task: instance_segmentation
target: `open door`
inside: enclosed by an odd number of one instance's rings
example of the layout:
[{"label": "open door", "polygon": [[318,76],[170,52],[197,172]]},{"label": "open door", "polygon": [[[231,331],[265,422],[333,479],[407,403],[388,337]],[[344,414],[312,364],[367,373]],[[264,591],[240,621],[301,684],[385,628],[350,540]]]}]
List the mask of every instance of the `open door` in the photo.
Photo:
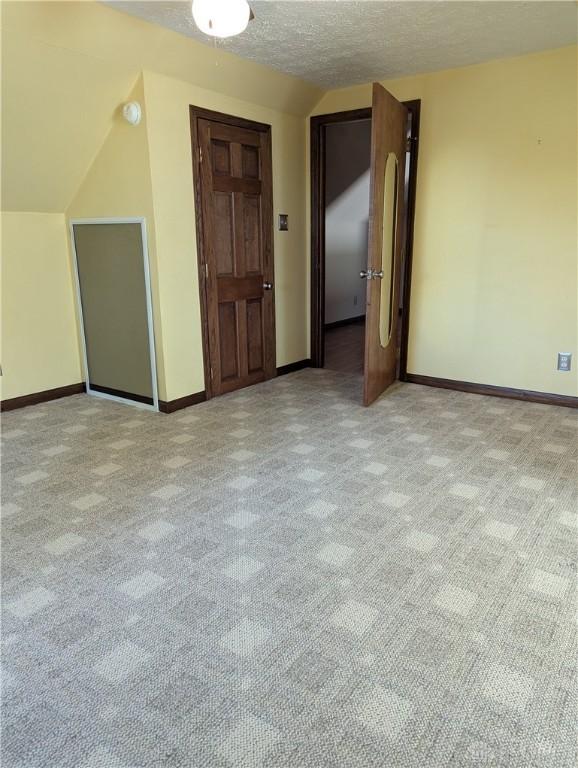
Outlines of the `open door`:
[{"label": "open door", "polygon": [[360,274],[367,282],[367,296],[363,404],[369,406],[396,380],[397,364],[398,313],[403,241],[405,164],[407,109],[378,83],[373,83],[369,224],[368,269]]}]

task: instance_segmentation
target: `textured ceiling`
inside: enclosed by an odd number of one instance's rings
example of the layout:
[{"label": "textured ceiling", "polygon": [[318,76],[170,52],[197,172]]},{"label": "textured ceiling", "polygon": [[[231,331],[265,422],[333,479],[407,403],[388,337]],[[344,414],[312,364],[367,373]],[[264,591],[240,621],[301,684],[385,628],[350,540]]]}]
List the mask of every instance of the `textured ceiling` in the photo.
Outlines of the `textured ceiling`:
[{"label": "textured ceiling", "polygon": [[[574,0],[561,1],[501,2],[486,0],[411,2],[407,0],[250,0],[256,17],[242,35],[215,43],[231,52],[327,88],[336,88],[377,79],[384,79],[461,66],[573,44],[577,38],[578,7]],[[190,1],[109,0],[108,5],[212,45],[216,44],[197,30],[192,19]]]}]

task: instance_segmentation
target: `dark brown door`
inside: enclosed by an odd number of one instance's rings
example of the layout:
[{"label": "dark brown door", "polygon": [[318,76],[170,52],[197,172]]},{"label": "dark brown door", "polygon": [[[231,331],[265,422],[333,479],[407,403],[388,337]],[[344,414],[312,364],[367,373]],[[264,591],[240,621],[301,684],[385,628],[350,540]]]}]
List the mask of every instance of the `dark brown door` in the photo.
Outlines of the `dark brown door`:
[{"label": "dark brown door", "polygon": [[407,109],[379,84],[373,83],[370,185],[370,201],[368,267],[364,274],[367,281],[367,297],[363,403],[369,405],[396,380],[398,345],[399,299],[403,240],[405,164]]},{"label": "dark brown door", "polygon": [[205,354],[208,358],[207,382],[208,394],[214,396],[256,383],[274,376],[276,372],[275,349],[272,230],[272,185],[270,131],[267,125],[254,129],[216,120],[197,118],[196,132],[199,165],[198,186],[201,202],[201,275],[204,281],[206,322],[204,326],[206,335]]}]

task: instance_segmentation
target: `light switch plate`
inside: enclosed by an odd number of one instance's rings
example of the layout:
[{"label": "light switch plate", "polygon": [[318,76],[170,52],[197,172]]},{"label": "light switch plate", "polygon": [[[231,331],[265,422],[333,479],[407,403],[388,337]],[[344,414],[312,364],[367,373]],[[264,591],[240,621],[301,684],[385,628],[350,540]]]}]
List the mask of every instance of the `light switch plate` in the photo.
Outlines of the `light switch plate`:
[{"label": "light switch plate", "polygon": [[288,214],[279,214],[278,221],[278,227],[279,231],[288,231]]},{"label": "light switch plate", "polygon": [[570,372],[571,368],[572,353],[566,352],[559,352],[558,355],[557,371]]}]

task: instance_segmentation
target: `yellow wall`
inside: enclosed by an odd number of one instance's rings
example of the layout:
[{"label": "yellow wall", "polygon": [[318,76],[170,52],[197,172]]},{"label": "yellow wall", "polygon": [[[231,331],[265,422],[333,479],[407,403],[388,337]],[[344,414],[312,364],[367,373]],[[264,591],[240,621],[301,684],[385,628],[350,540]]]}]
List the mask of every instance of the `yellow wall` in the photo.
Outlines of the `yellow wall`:
[{"label": "yellow wall", "polygon": [[163,28],[112,9],[99,2],[61,2],[2,0],[1,5],[2,37],[2,125],[3,131],[2,210],[62,212],[69,205],[114,121],[115,112],[143,70],[153,71],[234,97],[303,116],[310,110],[322,94],[321,90],[307,83]]},{"label": "yellow wall", "polygon": [[[2,144],[2,204],[5,211],[4,258],[4,398],[80,381],[73,287],[62,212],[77,217],[140,215],[147,217],[150,250],[161,399],[172,399],[203,389],[200,323],[188,107],[190,103],[272,124],[275,212],[289,213],[289,233],[275,233],[277,365],[308,357],[309,291],[307,114],[337,111],[370,104],[369,85],[323,94],[313,86],[92,2],[3,2],[2,7],[3,76]],[[576,47],[384,83],[400,99],[421,98],[422,113],[409,356],[409,370],[414,373],[576,395],[577,375],[555,373],[556,351],[577,351],[576,186]],[[122,123],[117,109],[131,94],[143,102],[145,121],[136,129]]]},{"label": "yellow wall", "polygon": [[189,112],[190,104],[272,124],[274,211],[289,213],[290,230],[274,235],[276,311],[277,365],[303,360],[308,354],[306,295],[308,265],[305,238],[305,179],[304,168],[304,118],[235,99],[151,72],[145,72],[136,85],[128,98],[139,100],[143,107],[143,120],[139,126],[131,127],[117,114],[111,130],[67,212],[69,218],[94,217],[145,216],[147,220],[159,379],[159,393],[162,400],[172,400],[204,389],[204,383]]},{"label": "yellow wall", "polygon": [[156,253],[156,243],[147,131],[147,112],[145,108],[143,80],[141,76],[125,100],[137,100],[143,109],[141,123],[137,126],[131,126],[122,117],[121,106],[117,107],[112,126],[102,146],[66,212],[68,220],[76,218],[100,218],[145,217],[146,223],[151,282],[157,363],[157,374],[160,399],[166,400],[166,385],[164,367],[163,340],[158,286],[159,282]]},{"label": "yellow wall", "polygon": [[[273,124],[276,210],[290,213],[290,232],[275,236],[278,361],[280,365],[307,356],[305,289],[307,268],[304,235],[304,146],[305,116],[323,93],[312,85],[93,2],[3,2],[2,27],[4,75],[2,210],[65,211],[68,217],[146,216],[149,241],[160,399],[172,399],[203,389],[199,304],[188,106],[190,102]],[[118,107],[129,98],[136,98],[143,103],[145,120],[137,129],[124,124]],[[75,301],[71,280],[59,289]],[[42,124],[42,141],[38,140],[39,118]],[[143,70],[146,74],[146,95],[142,85]],[[26,294],[17,298],[26,305]]]},{"label": "yellow wall", "polygon": [[[124,98],[138,75],[138,69],[123,63],[79,54],[73,46],[87,37],[85,29],[71,29],[68,20],[82,14],[82,2],[54,3],[2,2],[2,170],[2,210],[63,212],[76,191],[110,126],[115,109]],[[55,38],[57,27],[70,33],[63,39]]]},{"label": "yellow wall", "polygon": [[[573,47],[383,83],[399,100],[421,99],[421,132],[419,152],[408,369],[411,373],[569,395],[578,395],[578,359],[571,374],[555,372],[557,351],[571,351],[577,359],[577,48]],[[367,106],[371,99],[370,85],[328,92],[316,106],[315,115]]]},{"label": "yellow wall", "polygon": [[289,213],[289,232],[274,232],[277,366],[307,358],[306,291],[308,266],[305,233],[304,119],[193,86],[185,82],[145,72],[145,96],[148,122],[159,278],[159,292],[162,321],[168,399],[174,399],[204,389],[191,148],[189,110],[190,104],[271,124],[272,130],[274,213]]},{"label": "yellow wall", "polygon": [[28,213],[1,213],[2,271],[2,398],[6,399],[75,383],[82,382],[71,285],[72,279],[68,254],[65,220],[63,214]]}]

